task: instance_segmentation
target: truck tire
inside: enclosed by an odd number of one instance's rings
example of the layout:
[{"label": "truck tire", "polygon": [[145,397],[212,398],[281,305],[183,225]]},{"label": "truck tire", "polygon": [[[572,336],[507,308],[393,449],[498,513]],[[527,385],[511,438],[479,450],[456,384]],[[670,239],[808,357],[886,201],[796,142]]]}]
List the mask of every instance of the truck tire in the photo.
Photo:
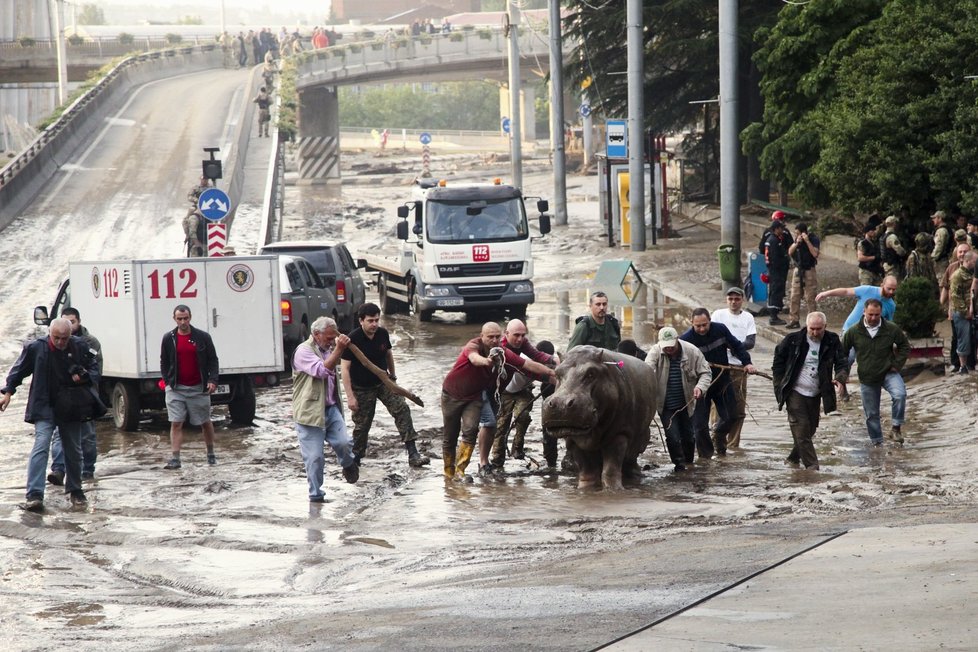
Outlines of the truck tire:
[{"label": "truck tire", "polygon": [[527,304],[515,306],[509,310],[511,318],[520,320],[525,322],[527,315]]},{"label": "truck tire", "polygon": [[111,395],[111,405],[113,420],[116,428],[128,431],[135,431],[138,427],[140,411],[140,400],[138,390],[135,384],[124,381],[118,381],[113,385]]},{"label": "truck tire", "polygon": [[389,297],[387,285],[387,274],[381,273],[378,282],[378,290],[380,307],[383,314],[388,315],[397,314],[400,310],[401,302]]},{"label": "truck tire", "polygon": [[243,376],[238,382],[231,400],[228,404],[229,414],[232,423],[242,425],[252,425],[256,414],[256,398],[252,379],[248,376]]},{"label": "truck tire", "polygon": [[412,283],[410,295],[411,306],[411,312],[416,315],[419,321],[424,322],[431,322],[434,310],[422,310],[420,307],[418,296]]}]

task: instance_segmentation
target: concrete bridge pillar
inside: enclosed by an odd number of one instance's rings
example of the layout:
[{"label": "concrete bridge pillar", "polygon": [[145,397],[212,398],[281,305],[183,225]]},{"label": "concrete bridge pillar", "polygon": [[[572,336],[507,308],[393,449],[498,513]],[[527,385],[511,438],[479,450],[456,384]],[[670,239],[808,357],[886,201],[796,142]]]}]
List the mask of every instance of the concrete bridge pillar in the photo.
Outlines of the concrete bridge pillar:
[{"label": "concrete bridge pillar", "polygon": [[299,91],[298,128],[297,138],[299,165],[299,183],[311,184],[326,183],[331,179],[340,179],[339,150],[339,115],[338,96],[336,87],[317,86]]}]

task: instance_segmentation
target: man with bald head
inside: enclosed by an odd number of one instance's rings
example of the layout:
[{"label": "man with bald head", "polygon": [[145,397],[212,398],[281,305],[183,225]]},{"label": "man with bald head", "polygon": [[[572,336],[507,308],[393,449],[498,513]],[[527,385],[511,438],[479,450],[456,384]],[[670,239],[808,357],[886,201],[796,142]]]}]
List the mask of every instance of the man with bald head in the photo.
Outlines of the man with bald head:
[{"label": "man with bald head", "polygon": [[98,397],[99,370],[95,354],[83,339],[71,335],[71,322],[60,317],[51,322],[48,336],[28,343],[9,372],[5,384],[0,390],[0,412],[5,410],[16,390],[28,376],[33,376],[28,395],[25,421],[34,424],[35,439],[28,465],[26,502],[20,506],[27,511],[42,512],[46,480],[45,475],[53,430],[57,427],[61,435],[66,467],[65,489],[73,505],[87,505],[87,499],[81,488],[82,456],[81,443],[83,423],[104,414],[106,409]]},{"label": "man with bald head", "polygon": [[[515,417],[515,430],[511,455],[515,459],[524,459],[524,439],[531,420],[530,409],[534,400],[532,391],[533,381],[539,379],[525,371],[507,370],[508,380],[505,388],[499,392],[500,402],[496,425],[495,435],[492,441],[491,456],[483,459],[482,441],[480,444],[480,462],[494,470],[503,468],[506,455],[508,435]],[[555,367],[559,360],[556,355],[539,350],[530,343],[526,324],[518,319],[513,319],[507,324],[504,336],[501,342],[502,346],[530,360],[544,364],[551,368]]]},{"label": "man with bald head", "polygon": [[[441,400],[443,416],[443,461],[445,477],[450,479],[455,477],[464,478],[465,470],[474,452],[485,393],[496,393],[499,374],[504,364],[508,371],[523,370],[553,379],[555,375],[553,370],[538,362],[524,358],[509,348],[501,346],[502,329],[496,322],[487,322],[483,326],[479,336],[468,341],[462,348],[458,357],[443,382]],[[462,443],[458,442],[461,434]]]}]

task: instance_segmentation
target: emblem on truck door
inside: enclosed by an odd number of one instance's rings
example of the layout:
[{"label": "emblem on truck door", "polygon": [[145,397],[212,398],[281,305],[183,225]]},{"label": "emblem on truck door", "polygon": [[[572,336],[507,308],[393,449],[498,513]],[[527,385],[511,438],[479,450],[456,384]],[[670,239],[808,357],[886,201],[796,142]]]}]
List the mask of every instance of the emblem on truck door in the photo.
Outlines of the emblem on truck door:
[{"label": "emblem on truck door", "polygon": [[254,273],[251,268],[244,264],[235,264],[228,269],[227,276],[227,283],[232,290],[239,292],[244,292],[251,288],[254,282]]},{"label": "emblem on truck door", "polygon": [[99,269],[95,266],[92,271],[91,282],[93,295],[96,299],[100,297],[101,289],[101,282]]},{"label": "emblem on truck door", "polygon": [[472,256],[473,262],[490,262],[490,249],[488,245],[473,245],[472,252]]}]

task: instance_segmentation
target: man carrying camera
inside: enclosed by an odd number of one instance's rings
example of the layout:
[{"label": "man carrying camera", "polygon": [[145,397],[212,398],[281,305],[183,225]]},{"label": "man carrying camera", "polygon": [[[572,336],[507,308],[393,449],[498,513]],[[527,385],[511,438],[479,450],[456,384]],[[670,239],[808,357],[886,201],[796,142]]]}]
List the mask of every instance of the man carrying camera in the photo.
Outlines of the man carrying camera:
[{"label": "man carrying camera", "polygon": [[29,459],[26,502],[20,506],[27,511],[42,512],[46,478],[45,474],[53,431],[57,427],[60,433],[66,462],[65,492],[69,494],[72,505],[86,505],[87,499],[81,488],[82,456],[81,442],[83,423],[106,413],[98,396],[99,370],[95,355],[82,338],[71,336],[71,322],[59,317],[51,322],[48,336],[28,343],[9,372],[4,387],[0,389],[0,412],[5,410],[18,386],[29,376],[33,376],[28,395],[25,420],[35,426],[35,442]]}]

